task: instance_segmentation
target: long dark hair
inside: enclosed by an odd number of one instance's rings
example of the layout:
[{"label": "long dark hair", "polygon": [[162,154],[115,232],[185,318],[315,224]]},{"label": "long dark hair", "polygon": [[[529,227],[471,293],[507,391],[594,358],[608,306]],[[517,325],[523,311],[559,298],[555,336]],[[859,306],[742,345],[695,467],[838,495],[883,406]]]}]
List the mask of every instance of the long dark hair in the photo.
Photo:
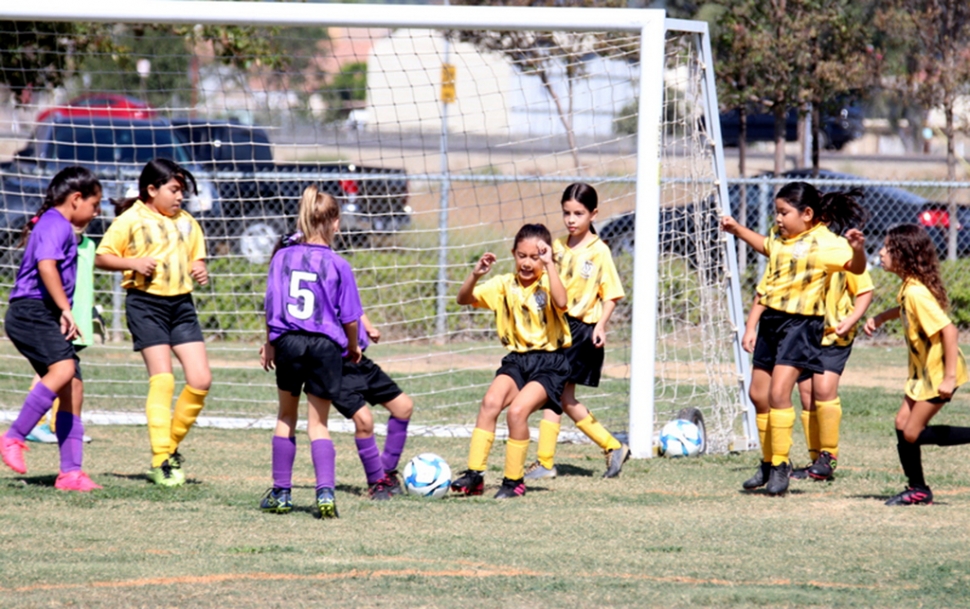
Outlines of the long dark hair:
[{"label": "long dark hair", "polygon": [[862,190],[854,189],[844,192],[834,192],[823,195],[811,184],[804,182],[791,182],[782,187],[774,198],[783,200],[801,213],[810,208],[813,212],[813,217],[818,222],[826,223],[834,233],[839,234],[850,228],[857,228],[861,229],[865,222],[868,214],[859,201],[863,195]]},{"label": "long dark hair", "polygon": [[534,224],[526,224],[521,227],[515,236],[513,244],[512,251],[514,252],[520,242],[527,239],[534,238],[542,240],[551,247],[552,241],[550,232],[546,226],[540,223]]},{"label": "long dark hair", "polygon": [[[562,205],[571,200],[576,201],[581,204],[592,214],[598,207],[598,195],[595,189],[590,185],[582,182],[570,184],[564,191],[561,200]],[[595,235],[596,231],[594,226],[590,225],[590,232]]]},{"label": "long dark hair", "polygon": [[197,184],[193,175],[189,171],[170,159],[162,158],[157,158],[147,162],[139,177],[139,196],[135,198],[128,198],[115,203],[115,215],[118,216],[128,209],[139,199],[144,202],[149,202],[148,188],[152,186],[158,189],[173,179],[177,180],[184,192],[194,194],[198,192]]},{"label": "long dark hair", "polygon": [[18,247],[25,246],[29,236],[40,217],[48,210],[65,202],[72,193],[77,192],[84,198],[102,195],[102,186],[97,177],[88,169],[78,166],[73,166],[62,169],[54,176],[48,185],[42,205],[28,221],[23,229]]},{"label": "long dark hair", "polygon": [[891,228],[887,234],[885,245],[892,262],[893,271],[901,277],[904,282],[908,279],[914,279],[926,286],[943,309],[947,309],[949,304],[947,293],[942,281],[936,248],[931,238],[921,226],[914,224],[903,224]]}]

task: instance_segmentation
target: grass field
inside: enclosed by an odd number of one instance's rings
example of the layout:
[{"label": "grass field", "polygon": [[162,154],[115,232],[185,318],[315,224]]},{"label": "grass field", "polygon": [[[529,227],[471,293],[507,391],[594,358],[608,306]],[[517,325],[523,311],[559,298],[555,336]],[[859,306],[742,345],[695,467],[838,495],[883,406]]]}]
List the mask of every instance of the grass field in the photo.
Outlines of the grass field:
[{"label": "grass field", "polygon": [[[4,607],[90,606],[105,607],[457,607],[686,607],[969,606],[970,596],[970,447],[924,448],[925,469],[938,501],[933,507],[887,508],[882,501],[904,487],[895,454],[892,418],[899,401],[898,391],[875,388],[847,388],[844,392],[843,453],[835,482],[794,482],[790,496],[779,498],[739,491],[759,457],[752,453],[682,460],[630,461],[619,479],[602,480],[603,458],[591,445],[560,445],[558,479],[532,485],[524,498],[500,502],[490,499],[501,476],[503,444],[493,448],[485,497],[427,500],[405,497],[378,504],[369,501],[351,435],[336,434],[339,520],[321,521],[310,515],[313,481],[306,438],[301,436],[294,482],[295,513],[281,516],[262,514],[255,505],[270,482],[270,432],[195,429],[184,445],[190,483],[174,491],[152,487],[142,475],[148,458],[146,430],[138,427],[91,427],[85,467],[105,489],[88,495],[65,494],[52,489],[58,461],[56,447],[34,445],[28,455],[29,476],[0,471],[0,604]],[[443,455],[456,470],[463,468],[467,445],[463,439],[412,438],[405,456],[429,450]],[[938,421],[959,424],[970,421],[970,400],[963,396],[945,409]],[[804,444],[797,430],[793,455],[804,460]]]}]

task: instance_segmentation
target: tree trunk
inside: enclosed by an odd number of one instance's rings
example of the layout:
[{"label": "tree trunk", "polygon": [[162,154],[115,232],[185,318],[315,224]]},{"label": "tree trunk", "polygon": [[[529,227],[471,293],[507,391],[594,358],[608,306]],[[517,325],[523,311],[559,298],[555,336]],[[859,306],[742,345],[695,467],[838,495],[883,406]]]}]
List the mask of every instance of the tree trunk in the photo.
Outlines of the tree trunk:
[{"label": "tree trunk", "polygon": [[775,176],[779,176],[785,171],[786,118],[786,105],[784,99],[776,99],[773,108],[775,135],[774,171]]},{"label": "tree trunk", "polygon": [[811,130],[812,134],[811,163],[813,171],[813,176],[817,177],[820,169],[820,143],[821,121],[821,102],[812,103],[812,126]]},{"label": "tree trunk", "polygon": [[[739,139],[738,143],[739,155],[739,176],[742,178],[746,177],[746,164],[747,146],[746,142],[747,124],[747,116],[746,107],[743,103],[739,108]],[[741,184],[739,195],[740,199],[737,222],[747,227],[747,220],[748,216],[747,207],[747,185]],[[738,267],[742,273],[747,266],[747,247],[745,243],[742,239],[737,239],[738,257]]]},{"label": "tree trunk", "polygon": [[555,92],[545,70],[540,68],[537,72],[540,79],[553,101],[561,121],[566,131],[567,141],[573,158],[575,169],[580,170],[580,161],[574,133],[571,122],[565,110],[559,97]]},{"label": "tree trunk", "polygon": [[[954,144],[953,97],[952,93],[947,92],[944,96],[945,130],[945,134],[947,145],[947,182],[954,182],[956,177],[955,168],[956,164]],[[958,209],[954,189],[947,188],[947,202],[949,222],[947,256],[947,260],[957,260],[957,233],[959,226],[957,213]]]}]

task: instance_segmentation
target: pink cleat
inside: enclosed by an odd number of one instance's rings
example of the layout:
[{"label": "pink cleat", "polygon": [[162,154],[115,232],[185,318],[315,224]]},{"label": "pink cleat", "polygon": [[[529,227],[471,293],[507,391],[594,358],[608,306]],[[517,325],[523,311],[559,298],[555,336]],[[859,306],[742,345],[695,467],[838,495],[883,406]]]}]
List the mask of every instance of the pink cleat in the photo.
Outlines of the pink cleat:
[{"label": "pink cleat", "polygon": [[26,466],[22,452],[29,450],[24,441],[12,438],[5,435],[0,438],[0,454],[4,463],[17,473],[22,474],[26,474]]},{"label": "pink cleat", "polygon": [[63,472],[59,474],[55,482],[55,488],[59,490],[66,491],[88,492],[104,488],[92,481],[87,474],[80,470],[76,470],[69,472]]}]

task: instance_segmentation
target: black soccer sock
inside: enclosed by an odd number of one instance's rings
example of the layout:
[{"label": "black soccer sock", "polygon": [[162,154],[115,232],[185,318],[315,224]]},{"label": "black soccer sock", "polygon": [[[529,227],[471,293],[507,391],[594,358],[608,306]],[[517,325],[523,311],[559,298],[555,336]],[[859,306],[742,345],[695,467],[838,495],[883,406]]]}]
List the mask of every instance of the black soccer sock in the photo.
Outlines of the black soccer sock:
[{"label": "black soccer sock", "polygon": [[921,458],[921,449],[919,445],[905,440],[902,430],[896,430],[897,440],[898,438],[897,448],[901,465],[908,480],[908,486],[912,488],[926,488],[926,484],[924,479]]},{"label": "black soccer sock", "polygon": [[920,434],[916,442],[919,445],[953,446],[957,445],[970,444],[970,427],[957,427],[946,425],[927,426]]}]

